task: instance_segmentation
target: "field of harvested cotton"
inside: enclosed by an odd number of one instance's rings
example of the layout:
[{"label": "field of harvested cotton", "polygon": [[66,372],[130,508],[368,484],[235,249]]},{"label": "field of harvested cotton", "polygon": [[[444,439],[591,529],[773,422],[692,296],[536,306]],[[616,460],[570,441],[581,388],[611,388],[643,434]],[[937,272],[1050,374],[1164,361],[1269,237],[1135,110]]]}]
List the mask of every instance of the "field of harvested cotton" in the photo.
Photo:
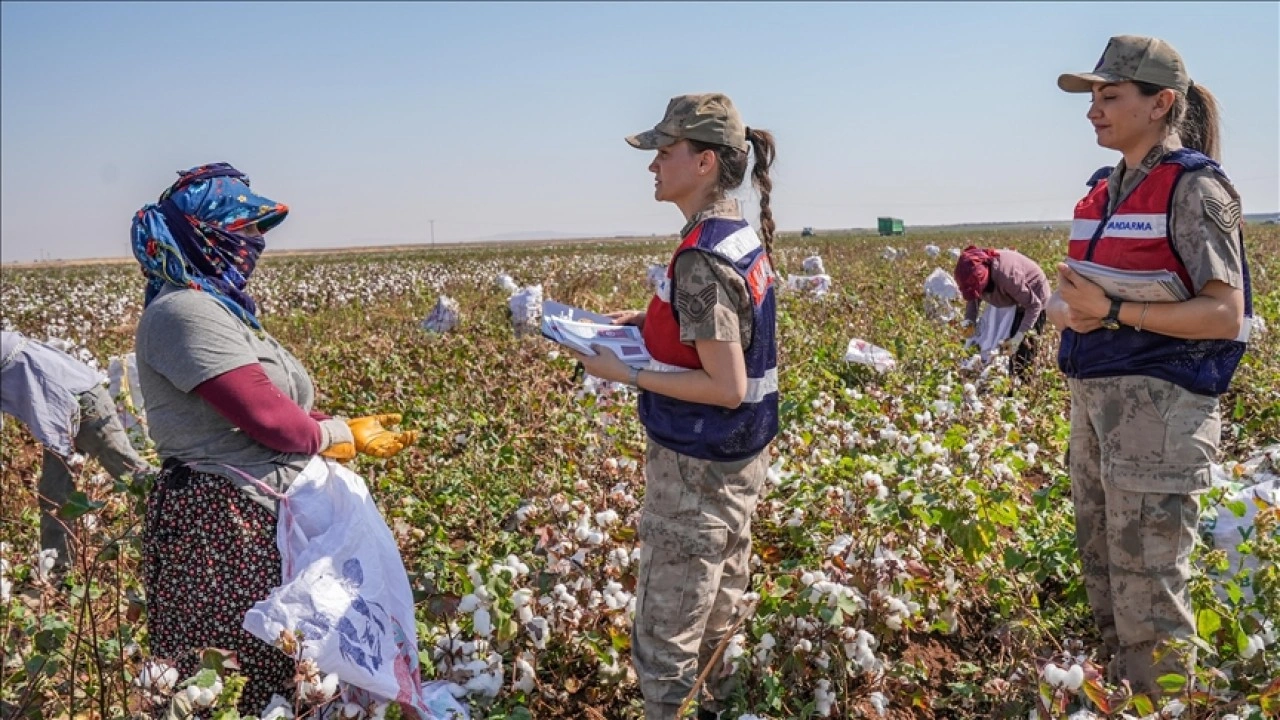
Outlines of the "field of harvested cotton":
[{"label": "field of harvested cotton", "polygon": [[[925,280],[935,268],[952,269],[951,249],[971,244],[1016,248],[1050,269],[1066,248],[1062,231],[1000,232],[786,238],[775,248],[775,264],[784,275],[828,275],[812,282],[781,282],[779,331],[782,422],[765,496],[755,518],[754,603],[721,658],[743,681],[727,718],[987,718],[1144,716],[1152,705],[1102,681],[1091,657],[1098,647],[1078,573],[1065,454],[1069,399],[1052,359],[1056,339],[1043,344],[1034,378],[1010,398],[1000,362],[972,363],[958,319],[943,320],[945,307],[926,308]],[[474,718],[639,718],[639,693],[630,669],[628,636],[636,577],[635,525],[643,493],[643,436],[629,391],[584,381],[567,355],[535,333],[515,333],[509,308],[511,292],[540,284],[543,297],[599,311],[643,307],[649,298],[648,267],[667,260],[671,239],[648,242],[287,257],[266,256],[251,285],[268,330],[310,368],[324,412],[350,416],[397,411],[424,434],[416,446],[387,461],[362,456],[351,465],[366,480],[400,547],[414,589],[424,679],[451,681]],[[208,671],[191,685],[149,657],[139,565],[140,489],[116,485],[91,460],[80,471],[81,491],[62,512],[82,550],[77,568],[62,583],[49,583],[38,550],[37,480],[41,449],[24,428],[5,415],[0,448],[0,564],[4,614],[0,700],[3,717],[106,718],[158,712],[174,692],[219,707],[237,686],[230,666]],[[1257,314],[1264,318],[1230,392],[1223,397],[1223,455],[1216,488],[1203,497],[1203,540],[1194,558],[1199,656],[1195,678],[1164,678],[1181,718],[1261,718],[1280,709],[1280,628],[1263,620],[1280,618],[1280,509],[1243,493],[1280,470],[1280,228],[1251,226],[1247,231]],[[132,264],[4,272],[3,323],[39,339],[56,338],[107,373],[114,357],[128,354],[141,305],[141,278]],[[893,356],[878,367],[845,360],[855,338]],[[135,443],[153,452],[135,428]]]}]

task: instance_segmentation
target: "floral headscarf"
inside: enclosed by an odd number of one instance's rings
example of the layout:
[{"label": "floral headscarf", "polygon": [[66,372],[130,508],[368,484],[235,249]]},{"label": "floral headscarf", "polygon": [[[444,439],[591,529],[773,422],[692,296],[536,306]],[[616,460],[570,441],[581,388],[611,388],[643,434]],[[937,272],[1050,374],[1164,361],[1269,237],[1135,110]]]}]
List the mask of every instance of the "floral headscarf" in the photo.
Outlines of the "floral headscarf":
[{"label": "floral headscarf", "polygon": [[162,194],[157,203],[146,205],[135,214],[132,226],[132,250],[148,280],[143,306],[150,303],[166,284],[208,292],[244,322],[255,329],[260,328],[255,301],[245,291],[246,284],[265,245],[262,237],[243,234],[245,227],[256,226],[262,234],[283,221],[289,211],[286,206],[255,194],[250,190],[248,177],[226,163],[214,163],[179,172],[179,179]]}]

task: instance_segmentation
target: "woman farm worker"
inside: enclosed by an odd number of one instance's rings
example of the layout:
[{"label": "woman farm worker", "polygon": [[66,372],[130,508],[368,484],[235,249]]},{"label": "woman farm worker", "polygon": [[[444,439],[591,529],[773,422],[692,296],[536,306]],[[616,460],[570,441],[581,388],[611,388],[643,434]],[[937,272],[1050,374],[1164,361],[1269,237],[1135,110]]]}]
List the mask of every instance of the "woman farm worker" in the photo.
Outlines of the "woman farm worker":
[{"label": "woman farm worker", "polygon": [[379,423],[399,420],[399,416],[360,418],[347,422],[311,412],[316,391],[303,365],[263,330],[246,284],[264,247],[263,234],[286,218],[288,207],[254,194],[245,176],[227,164],[219,163],[184,171],[177,182],[134,216],[132,247],[147,279],[145,307],[136,332],[136,352],[151,436],[164,463],[148,499],[143,535],[143,572],[152,655],[176,663],[184,677],[194,671],[206,646],[235,651],[247,682],[239,706],[241,713],[260,714],[274,692],[291,699],[294,660],[241,629],[245,612],[282,582],[281,558],[276,543],[276,494],[283,493],[315,453],[348,460],[358,451],[382,457],[393,455],[415,440],[415,432],[391,433]]},{"label": "woman farm worker", "polygon": [[[674,203],[686,217],[680,241],[648,310],[614,313],[615,321],[640,326],[654,362],[644,370],[631,369],[606,349],[592,357],[574,353],[590,374],[640,388],[639,413],[648,435],[645,499],[638,534],[643,542],[631,649],[649,720],[671,720],[732,622],[749,581],[751,519],[768,466],[767,448],[778,428],[774,290],[769,251],[775,227],[769,207],[774,140],[767,131],[746,128],[728,96],[715,93],[671,98],[664,117],[652,130],[626,138],[634,148],[658,151],[648,169],[655,175],[655,199]],[[756,152],[751,181],[760,194],[760,237],[744,219],[737,202],[725,195],[745,180],[749,148]],[[710,695],[699,712],[710,717],[728,691],[726,679],[714,675],[707,681]]]},{"label": "woman farm worker", "polygon": [[1178,53],[1165,41],[1151,37],[1113,36],[1093,72],[1062,75],[1057,82],[1064,91],[1092,94],[1088,112],[1099,145],[1122,153],[1121,162],[1076,205],[1069,247],[1069,257],[1126,270],[1168,270],[1176,273],[1191,295],[1185,302],[1125,302],[1107,297],[1101,288],[1063,264],[1058,265],[1059,288],[1049,302],[1049,318],[1063,332],[1058,366],[1068,376],[1072,399],[1069,453],[1079,552],[1094,618],[1112,658],[1109,668],[1113,680],[1128,678],[1136,692],[1159,693],[1156,678],[1167,673],[1185,674],[1188,656],[1174,651],[1155,663],[1153,653],[1165,640],[1193,638],[1196,631],[1188,590],[1189,556],[1196,537],[1199,492],[1207,489],[1220,438],[1219,395],[1227,389],[1245,348],[1251,307],[1249,275],[1244,253],[1239,197],[1218,164],[1219,128],[1217,103],[1206,89],[1192,82]]},{"label": "woman farm worker", "polygon": [[1035,261],[1014,250],[1008,249],[981,248],[970,245],[962,251],[954,270],[954,278],[966,302],[965,323],[970,324],[976,323],[981,302],[985,301],[996,307],[1016,307],[1011,333],[1006,342],[1013,352],[1010,367],[1011,374],[1018,380],[1025,380],[1035,355],[1037,344],[1036,336],[1043,330],[1045,320],[1044,309],[1050,293],[1050,284],[1044,272]]}]

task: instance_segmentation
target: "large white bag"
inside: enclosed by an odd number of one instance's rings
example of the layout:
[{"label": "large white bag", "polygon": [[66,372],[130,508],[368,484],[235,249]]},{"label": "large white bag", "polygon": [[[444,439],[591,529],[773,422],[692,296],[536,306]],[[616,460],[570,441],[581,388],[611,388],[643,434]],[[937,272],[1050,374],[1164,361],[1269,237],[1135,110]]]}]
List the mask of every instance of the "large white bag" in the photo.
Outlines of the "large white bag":
[{"label": "large white bag", "polygon": [[445,295],[441,295],[429,315],[422,321],[421,326],[426,330],[437,333],[447,333],[457,326],[460,319],[460,311],[459,304],[451,298]]},{"label": "large white bag", "polygon": [[849,341],[844,361],[871,366],[878,372],[883,373],[893,369],[896,365],[896,360],[889,351],[864,340],[855,338]]},{"label": "large white bag", "polygon": [[943,322],[949,322],[955,318],[957,313],[951,302],[962,298],[961,293],[951,274],[939,268],[935,269],[926,279],[924,285],[926,315],[932,319]]},{"label": "large white bag", "polygon": [[301,657],[312,659],[323,674],[336,674],[343,684],[343,698],[349,701],[376,699],[397,701],[408,718],[415,711],[423,720],[469,716],[449,693],[421,682],[412,593],[394,537],[373,501],[362,478],[339,463],[316,456],[310,461],[280,500],[277,539],[282,561],[282,584],[247,612],[242,627],[265,642],[274,644],[284,630],[302,634]]},{"label": "large white bag", "polygon": [[543,289],[541,283],[523,288],[511,295],[508,300],[513,328],[517,337],[522,337],[529,334],[538,334],[540,329],[543,299]]},{"label": "large white bag", "polygon": [[983,363],[989,362],[1001,342],[1012,335],[1013,323],[1017,310],[1017,306],[999,307],[987,304],[977,323],[975,335],[966,341],[965,346],[977,345]]}]

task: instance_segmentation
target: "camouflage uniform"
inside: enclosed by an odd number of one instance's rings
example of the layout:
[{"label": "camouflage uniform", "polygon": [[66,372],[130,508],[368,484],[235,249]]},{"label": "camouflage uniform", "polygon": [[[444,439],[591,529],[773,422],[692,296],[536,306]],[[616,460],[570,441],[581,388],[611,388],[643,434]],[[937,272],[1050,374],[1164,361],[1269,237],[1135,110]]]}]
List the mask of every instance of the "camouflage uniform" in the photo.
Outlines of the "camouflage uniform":
[{"label": "camouflage uniform", "polygon": [[[1152,652],[1163,640],[1195,636],[1194,617],[1187,585],[1190,577],[1189,555],[1195,542],[1199,507],[1196,493],[1207,489],[1220,438],[1220,417],[1217,397],[1196,394],[1167,381],[1143,375],[1069,380],[1072,402],[1069,453],[1077,537],[1086,588],[1095,620],[1112,659],[1109,670],[1113,680],[1127,678],[1137,692],[1159,693],[1155,679],[1166,673],[1185,673],[1190,658],[1170,653],[1159,663],[1153,663]],[[1169,234],[1199,294],[1206,283],[1216,279],[1238,289],[1243,287],[1239,231],[1239,204],[1234,190],[1208,169],[1187,173],[1174,190]],[[1182,146],[1175,135],[1154,148],[1137,168],[1126,168],[1122,160],[1111,176],[1109,206],[1112,211],[1168,153]]]},{"label": "camouflage uniform", "polygon": [[[668,720],[676,716],[679,706],[735,619],[735,612],[749,585],[750,535],[751,520],[767,470],[767,451],[737,462],[714,462],[681,455],[650,440],[646,455],[646,488],[639,535],[643,543],[640,557],[636,608],[632,636],[632,656],[645,700],[645,717],[649,720]],[[730,264],[705,252],[683,252],[674,268],[681,341],[714,340],[749,344],[752,318],[752,300],[742,279]],[[720,200],[694,217],[682,232],[682,236],[704,217],[742,218],[736,200]],[[702,707],[711,708],[732,690],[729,679],[714,670],[706,685],[712,697]],[[716,303],[708,305],[702,299],[708,287],[715,287]]]}]

